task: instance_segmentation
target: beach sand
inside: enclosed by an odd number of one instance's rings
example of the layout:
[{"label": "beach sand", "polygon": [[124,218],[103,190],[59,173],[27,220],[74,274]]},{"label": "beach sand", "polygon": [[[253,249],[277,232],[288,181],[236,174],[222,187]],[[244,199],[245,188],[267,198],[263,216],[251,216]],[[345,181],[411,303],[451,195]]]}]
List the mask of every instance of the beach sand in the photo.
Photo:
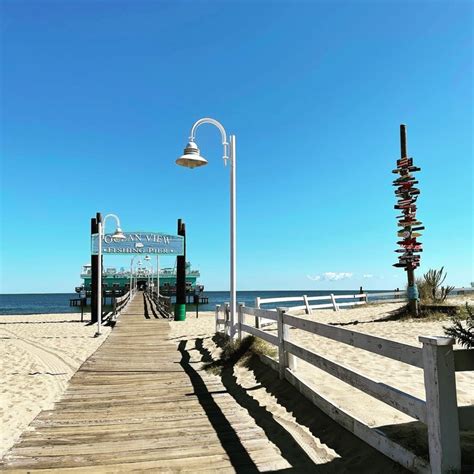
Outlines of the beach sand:
[{"label": "beach sand", "polygon": [[[400,443],[420,454],[426,454],[427,446],[422,424],[412,418],[356,389],[321,370],[301,360],[297,360],[297,372],[313,389],[370,426],[380,428]],[[290,329],[290,341],[339,363],[379,382],[389,385],[425,401],[423,370],[381,356],[296,329]],[[402,303],[387,303],[385,304],[372,304],[339,311],[325,310],[313,311],[313,315],[300,314],[304,318],[326,323],[339,324],[344,328],[420,347],[419,336],[444,336],[443,326],[449,325],[449,319],[430,321],[416,320],[412,319],[384,321],[401,307]],[[198,319],[190,312],[186,323],[172,322],[172,336],[177,340],[199,338],[203,339],[203,344],[216,360],[220,356],[220,350],[212,340],[215,328],[215,315],[211,312],[201,313]],[[474,405],[474,372],[457,372],[456,377],[458,406]],[[263,388],[251,392],[253,397],[263,406],[274,406],[277,414],[289,423],[294,423],[293,415],[280,407],[272,394]],[[255,381],[253,372],[244,366],[235,366],[235,375],[244,386],[250,386]],[[464,442],[463,450],[471,457],[473,452],[472,433],[468,433]],[[474,304],[474,297],[451,298],[450,303],[463,305],[467,301]],[[276,326],[264,327],[265,330],[276,334]],[[247,323],[253,325],[251,316]]]},{"label": "beach sand", "polygon": [[101,336],[95,339],[96,325],[87,326],[80,322],[80,314],[74,313],[65,314],[48,314],[5,316],[0,319],[0,358],[2,362],[0,368],[0,378],[2,385],[0,392],[1,425],[0,442],[0,459],[40,411],[52,408],[54,402],[58,400],[65,389],[68,381],[86,359],[100,346],[111,331],[111,327],[103,327]]},{"label": "beach sand", "polygon": [[[77,314],[51,314],[47,315],[7,316],[0,320],[0,355],[2,362],[0,373],[2,382],[1,397],[1,429],[0,452],[2,457],[41,410],[50,409],[63,392],[70,378],[80,366],[102,343],[112,329],[104,327],[101,337],[95,338],[96,326],[86,326]],[[275,440],[286,446],[288,435],[304,448],[317,465],[344,459],[339,466],[342,473],[347,466],[357,466],[369,459],[372,472],[400,472],[387,469],[387,459],[362,443],[358,443],[317,415],[315,422],[314,411],[301,400],[294,402],[296,392],[287,384],[283,385],[267,366],[251,367],[239,365],[233,368],[236,394],[243,387],[245,394],[274,419],[283,430],[271,434]],[[421,370],[365,351],[331,341],[293,328],[289,333],[292,341],[322,355],[345,365],[365,375],[423,399],[424,395],[423,374]],[[382,321],[400,307],[401,302],[361,306],[336,312],[329,310],[320,310],[301,317],[327,323],[340,324],[346,328],[417,346],[419,335],[444,335],[443,327],[449,320],[437,321],[406,320],[398,321]],[[382,427],[395,438],[400,434],[393,427],[403,427],[414,420],[298,359],[297,372],[317,391],[373,427]],[[196,364],[200,362],[204,352],[215,360],[220,357],[221,349],[213,340],[215,328],[215,313],[210,311],[200,313],[197,320],[194,312],[189,312],[185,322],[171,322],[170,338],[177,344],[182,340],[193,341],[196,346],[191,352]],[[474,405],[474,373],[465,372],[456,374],[459,405]],[[317,429],[326,423],[327,429],[322,440]],[[464,304],[467,298],[455,298],[456,304]],[[264,329],[275,332],[275,327],[269,326]],[[306,408],[300,412],[295,404]]]}]

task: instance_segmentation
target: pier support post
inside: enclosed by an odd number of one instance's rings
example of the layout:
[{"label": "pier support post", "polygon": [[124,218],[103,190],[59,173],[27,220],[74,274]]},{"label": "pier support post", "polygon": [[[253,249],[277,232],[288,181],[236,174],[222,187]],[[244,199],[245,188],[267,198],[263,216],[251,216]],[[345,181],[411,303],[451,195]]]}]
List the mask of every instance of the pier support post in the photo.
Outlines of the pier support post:
[{"label": "pier support post", "polygon": [[177,257],[176,291],[176,299],[174,317],[174,321],[184,321],[186,318],[186,236],[185,225],[180,218],[178,219],[178,235],[183,236],[184,238],[184,251],[183,255]]},{"label": "pier support post", "polygon": [[[96,324],[98,317],[97,319],[98,287],[98,255],[91,255],[91,322]],[[98,233],[98,225],[97,218],[93,217],[95,218],[91,218],[91,236]]]}]

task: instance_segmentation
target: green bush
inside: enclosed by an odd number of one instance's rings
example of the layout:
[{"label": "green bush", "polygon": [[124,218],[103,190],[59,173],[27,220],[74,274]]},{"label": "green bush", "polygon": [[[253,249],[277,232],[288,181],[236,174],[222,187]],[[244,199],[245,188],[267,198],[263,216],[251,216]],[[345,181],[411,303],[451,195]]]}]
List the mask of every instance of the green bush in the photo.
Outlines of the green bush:
[{"label": "green bush", "polygon": [[467,302],[466,305],[466,309],[467,317],[463,323],[462,317],[457,315],[453,317],[453,322],[452,326],[448,327],[444,327],[445,333],[447,335],[455,338],[458,343],[465,347],[470,349],[474,347],[474,312]]},{"label": "green bush", "polygon": [[420,300],[422,304],[436,303],[440,303],[444,302],[449,294],[454,288],[454,286],[442,286],[447,276],[447,272],[444,272],[444,266],[440,270],[432,269],[425,273],[422,278],[417,279],[416,284],[417,284]]}]

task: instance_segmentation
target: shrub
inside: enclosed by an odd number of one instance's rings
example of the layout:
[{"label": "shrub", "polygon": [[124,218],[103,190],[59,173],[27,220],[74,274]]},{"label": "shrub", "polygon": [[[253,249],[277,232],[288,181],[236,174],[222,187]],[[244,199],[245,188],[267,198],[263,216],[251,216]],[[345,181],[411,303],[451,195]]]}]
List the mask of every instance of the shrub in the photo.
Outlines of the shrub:
[{"label": "shrub", "polygon": [[467,348],[474,348],[474,312],[467,302],[466,307],[467,316],[463,324],[462,318],[458,315],[454,316],[452,326],[448,327],[444,327],[445,333],[447,335],[455,338],[458,343]]},{"label": "shrub", "polygon": [[442,286],[447,276],[447,272],[444,272],[444,266],[440,270],[432,269],[425,273],[422,278],[417,280],[417,283],[420,299],[422,303],[440,303],[444,302],[449,294],[454,288],[454,286]]}]

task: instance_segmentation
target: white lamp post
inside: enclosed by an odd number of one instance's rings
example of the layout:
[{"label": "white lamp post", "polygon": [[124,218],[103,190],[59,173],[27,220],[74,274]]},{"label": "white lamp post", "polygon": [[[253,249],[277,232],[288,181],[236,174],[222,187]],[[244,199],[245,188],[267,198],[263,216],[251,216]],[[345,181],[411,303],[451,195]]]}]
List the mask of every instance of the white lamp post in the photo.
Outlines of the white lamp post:
[{"label": "white lamp post", "polygon": [[157,294],[157,299],[158,303],[159,301],[160,293],[159,295],[160,287],[160,275],[159,277],[160,270],[159,261],[159,257],[157,254],[157,275],[156,279],[157,283],[156,282]]},{"label": "white lamp post", "polygon": [[[151,271],[148,276],[148,283],[149,291],[152,287],[153,279],[153,266],[150,264]],[[144,258],[145,262],[146,260],[149,264],[151,260],[151,259],[149,255],[145,255],[147,256]]]},{"label": "white lamp post", "polygon": [[134,255],[131,260],[130,267],[130,283],[129,285],[130,297],[132,297],[135,290],[133,283],[133,263],[137,255]]},{"label": "white lamp post", "polygon": [[96,336],[99,336],[101,333],[102,305],[102,241],[104,237],[104,233],[106,221],[109,217],[113,217],[116,221],[116,230],[112,237],[116,240],[122,240],[126,239],[120,227],[120,221],[118,217],[114,214],[107,214],[103,219],[98,221],[98,292],[97,315],[97,331]]},{"label": "white lamp post", "polygon": [[202,118],[194,123],[190,133],[189,142],[184,150],[184,154],[176,160],[176,164],[190,168],[194,168],[202,166],[208,163],[206,159],[200,155],[200,151],[195,142],[195,134],[198,127],[203,124],[210,124],[215,126],[219,129],[222,139],[224,164],[227,165],[227,160],[230,161],[230,256],[230,304],[231,322],[230,337],[234,338],[235,333],[236,311],[236,181],[235,177],[236,173],[236,140],[235,135],[230,135],[230,142],[228,142],[226,132],[223,126],[217,121],[211,118]]}]

